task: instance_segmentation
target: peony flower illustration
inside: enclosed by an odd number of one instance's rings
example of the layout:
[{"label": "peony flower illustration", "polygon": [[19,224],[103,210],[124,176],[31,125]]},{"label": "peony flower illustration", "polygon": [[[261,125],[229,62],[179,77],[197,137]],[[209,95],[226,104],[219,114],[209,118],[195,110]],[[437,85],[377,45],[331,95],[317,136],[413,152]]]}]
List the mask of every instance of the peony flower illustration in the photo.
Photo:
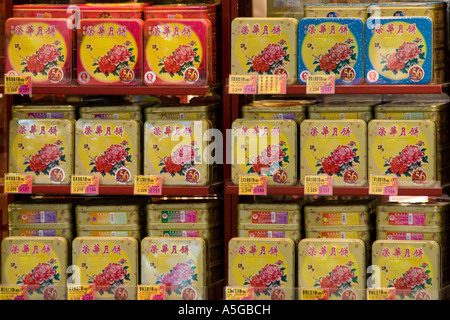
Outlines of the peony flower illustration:
[{"label": "peony flower illustration", "polygon": [[106,282],[110,284],[112,284],[117,281],[122,280],[124,279],[127,273],[126,269],[124,269],[123,265],[122,265],[118,263],[110,263],[104,270],[103,272],[103,276]]},{"label": "peony flower illustration", "polygon": [[286,53],[282,46],[278,44],[270,44],[263,50],[262,54],[264,61],[270,65],[272,65],[274,62],[283,60],[283,58],[286,54]]},{"label": "peony flower illustration", "polygon": [[175,174],[181,171],[183,167],[182,166],[181,164],[178,164],[173,161],[171,156],[168,156],[164,161],[164,167],[167,172],[171,174]]},{"label": "peony flower illustration", "polygon": [[254,71],[262,74],[270,69],[270,65],[264,60],[262,54],[259,54],[254,57],[252,61],[252,66]]},{"label": "peony flower illustration", "polygon": [[101,296],[106,292],[112,295],[114,294],[114,291],[117,287],[125,285],[125,281],[130,281],[130,274],[128,271],[128,267],[120,263],[109,263],[100,273],[89,277],[88,284],[94,283],[95,287],[95,291],[99,292]]},{"label": "peony flower illustration", "polygon": [[104,55],[98,58],[94,58],[92,66],[96,67],[93,74],[102,73],[107,77],[111,74],[118,77],[120,70],[126,67],[129,67],[129,64],[135,62],[135,55],[133,55],[133,48],[129,47],[131,43],[127,40],[124,45],[120,45],[116,44]]},{"label": "peony flower illustration", "polygon": [[178,263],[167,273],[161,275],[157,277],[156,285],[160,283],[165,285],[168,294],[170,295],[174,292],[181,295],[183,289],[187,286],[189,286],[196,282],[198,277],[195,271],[196,266],[191,263],[186,262],[184,263]]},{"label": "peony flower illustration", "polygon": [[316,166],[318,170],[317,174],[326,174],[330,176],[335,175],[342,177],[347,170],[353,170],[355,164],[359,163],[359,155],[357,155],[357,149],[355,141],[351,141],[346,145],[340,145],[334,149],[332,153],[328,156],[318,159],[317,160]]},{"label": "peony flower illustration", "polygon": [[187,145],[182,145],[173,153],[172,158],[173,162],[176,164],[182,165],[191,162],[192,160],[193,162],[196,155],[194,147]]},{"label": "peony flower illustration", "polygon": [[24,66],[22,73],[27,73],[29,72],[36,76],[39,74],[46,76],[51,67],[56,67],[60,63],[65,64],[65,58],[62,52],[63,48],[59,47],[60,43],[55,41],[53,44],[43,44],[35,53],[30,55],[26,57],[21,57],[22,59],[21,65]]},{"label": "peony flower illustration", "polygon": [[40,62],[45,65],[51,62],[58,60],[61,54],[56,46],[51,44],[45,44],[38,50],[37,55],[37,57]]},{"label": "peony flower illustration", "polygon": [[110,61],[108,56],[106,55],[104,56],[102,56],[98,61],[98,67],[100,72],[105,74],[109,74],[115,71],[116,69],[116,65],[115,65]]},{"label": "peony flower illustration", "polygon": [[337,43],[330,49],[329,56],[330,60],[337,64],[341,61],[350,59],[351,54],[353,54],[353,51],[348,44],[344,43]]},{"label": "peony flower illustration", "polygon": [[65,162],[65,156],[63,153],[64,147],[61,147],[61,142],[59,139],[60,144],[46,144],[35,154],[25,158],[24,165],[26,165],[25,172],[33,172],[37,175],[42,174],[49,175],[50,170],[55,167],[59,166],[60,162]]},{"label": "peony flower illustration", "polygon": [[322,171],[327,174],[329,175],[333,175],[338,172],[340,171],[340,167],[335,163],[333,161],[332,156],[328,156],[323,159],[321,164],[322,166]]},{"label": "peony flower illustration", "polygon": [[30,55],[26,61],[26,67],[28,71],[34,74],[38,74],[39,73],[45,69],[45,65],[39,61],[38,56],[36,55]]},{"label": "peony flower illustration", "polygon": [[348,66],[354,61],[356,61],[356,53],[354,52],[355,46],[350,45],[352,41],[348,42],[349,38],[346,42],[335,43],[327,52],[314,56],[314,60],[313,64],[316,65],[314,72],[325,72],[325,74],[331,74],[329,73],[339,74],[341,69],[346,66]]},{"label": "peony flower illustration", "polygon": [[191,168],[195,167],[196,163],[200,162],[202,156],[198,154],[199,149],[196,145],[192,143],[188,145],[182,145],[177,148],[171,155],[160,159],[159,165],[161,169],[160,173],[169,173],[173,177],[177,174],[181,176],[185,176],[187,171]]},{"label": "peony flower illustration", "polygon": [[413,42],[404,42],[399,48],[398,47],[397,56],[400,61],[404,63],[408,62],[410,60],[418,58],[421,51],[418,46],[417,43]]},{"label": "peony flower illustration", "polygon": [[403,69],[404,69],[405,65],[406,64],[399,59],[397,54],[389,54],[387,57],[387,68],[392,71],[397,71],[397,72]]},{"label": "peony flower illustration", "polygon": [[273,176],[276,171],[284,166],[284,165],[289,163],[289,157],[287,154],[288,149],[284,143],[282,146],[280,142],[278,145],[270,145],[257,156],[250,158],[246,165],[250,167],[247,173],[249,174],[254,173],[260,175]]},{"label": "peony flower illustration", "polygon": [[384,65],[381,71],[391,71],[394,75],[400,72],[406,74],[408,74],[409,69],[413,66],[418,65],[420,61],[425,59],[425,52],[422,51],[424,45],[418,44],[421,42],[421,38],[416,38],[412,41],[408,42],[403,42],[398,49],[393,52],[386,54],[386,56],[382,56],[381,64]]},{"label": "peony flower illustration", "polygon": [[320,288],[327,289],[328,289],[330,294],[332,294],[338,291],[338,287],[331,281],[331,277],[329,276],[325,276],[321,278],[320,283]]},{"label": "peony flower illustration", "polygon": [[174,59],[177,64],[181,66],[182,65],[186,63],[192,62],[195,60],[196,54],[193,48],[189,45],[180,45],[179,47],[175,49],[174,54]]},{"label": "peony flower illustration", "polygon": [[121,63],[129,61],[129,60],[132,55],[131,51],[126,46],[122,45],[114,45],[112,49],[110,49],[109,54],[109,60],[110,60],[112,64],[117,65]]},{"label": "peony flower illustration", "polygon": [[319,60],[319,66],[322,71],[325,71],[329,73],[336,69],[337,68],[337,64],[331,59],[329,54],[328,53],[321,55],[321,56]]},{"label": "peony flower illustration", "polygon": [[339,166],[341,166],[345,163],[352,161],[353,159],[356,155],[353,150],[350,146],[340,145],[333,151],[332,159],[335,164]]},{"label": "peony flower illustration", "polygon": [[25,285],[28,293],[32,294],[35,292],[39,294],[44,294],[44,291],[47,287],[55,285],[55,281],[59,281],[59,274],[57,270],[59,266],[53,265],[50,261],[47,263],[39,263],[32,269],[30,273],[22,275],[23,276],[19,277],[16,284]]},{"label": "peony flower illustration", "polygon": [[264,283],[263,283],[259,274],[258,274],[250,277],[249,282],[250,287],[252,287],[256,293],[261,293],[267,290],[267,285]]},{"label": "peony flower illustration", "polygon": [[331,272],[331,274],[330,279],[333,284],[338,287],[343,284],[347,282],[351,281],[354,276],[353,272],[351,270],[348,266],[342,265],[337,265]]},{"label": "peony flower illustration", "polygon": [[164,65],[164,69],[166,73],[174,74],[180,71],[181,70],[181,66],[176,62],[174,56],[166,56],[163,61]]},{"label": "peony flower illustration", "polygon": [[338,265],[333,268],[328,274],[321,277],[317,279],[315,277],[315,282],[314,287],[326,288],[329,289],[329,293],[338,297],[340,297],[344,291],[344,289],[351,288],[353,283],[358,284],[358,278],[355,274],[357,268],[352,268],[354,262],[350,261],[345,265]]},{"label": "peony flower illustration", "polygon": [[420,147],[415,145],[408,145],[401,151],[400,158],[402,162],[403,163],[407,166],[409,166],[413,163],[419,162],[424,156],[423,152],[422,152]]},{"label": "peony flower illustration", "polygon": [[426,154],[426,148],[424,147],[425,143],[423,141],[419,141],[416,145],[407,145],[398,155],[385,160],[384,167],[387,167],[385,174],[394,174],[399,177],[403,175],[410,177],[413,172],[417,169],[421,168],[423,163],[428,163],[428,157]]},{"label": "peony flower illustration", "polygon": [[113,169],[113,167],[106,159],[106,155],[99,155],[95,160],[95,166],[98,172],[106,174],[107,173]]},{"label": "peony flower illustration", "polygon": [[417,267],[411,267],[400,277],[389,281],[388,287],[394,287],[396,290],[396,295],[403,299],[407,296],[412,299],[414,299],[416,294],[423,291],[423,290],[427,290],[427,286],[432,286],[432,280],[429,276],[430,270],[427,270],[428,264],[424,263]]},{"label": "peony flower illustration", "polygon": [[408,270],[407,270],[404,276],[404,281],[407,286],[411,288],[412,288],[418,285],[424,284],[429,277],[428,275],[423,268],[417,267],[412,267]]},{"label": "peony flower illustration", "polygon": [[187,68],[194,67],[194,63],[200,64],[200,56],[197,54],[198,48],[194,48],[195,44],[189,43],[189,45],[180,44],[177,48],[172,52],[172,54],[159,59],[158,66],[162,67],[158,73],[168,73],[172,77],[176,75],[184,77],[184,72]]},{"label": "peony flower illustration", "polygon": [[106,160],[109,164],[114,165],[115,163],[125,161],[128,155],[128,151],[121,145],[120,145],[114,144],[116,145],[112,145],[106,150],[105,154],[106,156]]},{"label": "peony flower illustration", "polygon": [[273,282],[280,281],[282,276],[283,276],[283,272],[281,270],[278,265],[272,264],[267,264],[261,269],[260,274],[260,276],[261,282],[265,284],[265,285],[269,285]]},{"label": "peony flower illustration", "polygon": [[283,159],[286,155],[281,147],[276,145],[269,145],[268,148],[263,151],[260,157],[260,161],[262,164],[271,165],[278,162],[283,161]]},{"label": "peony flower illustration", "polygon": [[283,70],[283,66],[285,62],[290,62],[290,56],[287,52],[289,48],[285,40],[283,39],[276,43],[272,43],[263,49],[260,53],[250,57],[247,57],[247,61],[246,65],[249,66],[248,73],[252,73],[255,72],[259,74],[274,74],[278,70]]},{"label": "peony flower illustration", "polygon": [[97,156],[92,158],[89,165],[92,166],[91,173],[98,172],[103,176],[109,174],[114,176],[117,170],[123,167],[126,167],[127,162],[132,162],[132,155],[129,154],[130,148],[125,145],[121,144],[113,144],[105,150],[103,154]]},{"label": "peony flower illustration", "polygon": [[47,165],[41,160],[38,154],[34,154],[36,155],[32,155],[29,160],[29,165],[30,171],[37,172],[35,173],[40,173],[47,169]]},{"label": "peony flower illustration", "polygon": [[175,285],[179,285],[183,282],[188,280],[192,278],[192,276],[196,273],[192,270],[191,266],[186,263],[178,263],[173,267],[171,275],[173,282]]},{"label": "peony flower illustration", "polygon": [[47,144],[40,150],[39,154],[40,160],[46,165],[47,165],[51,162],[59,160],[62,155],[63,155],[60,149],[61,148],[54,144]]},{"label": "peony flower illustration", "polygon": [[269,296],[273,288],[280,287],[283,282],[287,282],[287,276],[284,272],[286,267],[281,267],[281,264],[277,262],[278,263],[272,264],[267,264],[256,274],[246,277],[244,275],[244,286],[249,286],[254,288],[254,293],[258,296],[262,294]]},{"label": "peony flower illustration", "polygon": [[395,174],[401,175],[406,172],[408,171],[408,166],[404,164],[401,160],[400,156],[396,156],[392,158],[389,163],[391,172]]},{"label": "peony flower illustration", "polygon": [[104,293],[102,292],[106,292],[110,287],[110,284],[107,282],[102,273],[95,275],[93,279],[93,283],[95,284],[95,290]]}]

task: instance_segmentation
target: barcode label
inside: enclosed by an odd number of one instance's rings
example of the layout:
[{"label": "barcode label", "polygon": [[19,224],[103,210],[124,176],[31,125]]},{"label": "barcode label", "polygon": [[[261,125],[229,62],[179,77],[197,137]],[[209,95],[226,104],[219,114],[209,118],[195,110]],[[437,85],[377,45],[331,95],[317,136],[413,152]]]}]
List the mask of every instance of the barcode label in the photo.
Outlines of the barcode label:
[{"label": "barcode label", "polygon": [[185,222],[185,211],[181,211],[181,222]]},{"label": "barcode label", "polygon": [[113,224],[115,223],[115,216],[114,212],[111,212],[110,215],[110,223]]},{"label": "barcode label", "polygon": [[407,240],[411,240],[411,234],[410,233],[406,233],[406,238]]},{"label": "barcode label", "polygon": [[271,223],[275,223],[276,221],[276,213],[275,212],[271,212]]},{"label": "barcode label", "polygon": [[40,223],[45,223],[45,212],[43,211],[41,211],[39,212],[40,216]]},{"label": "barcode label", "polygon": [[347,220],[346,222],[346,213],[342,213],[342,224],[346,224]]},{"label": "barcode label", "polygon": [[406,113],[406,118],[407,120],[411,120],[411,113]]},{"label": "barcode label", "polygon": [[300,7],[300,0],[274,0],[274,7]]},{"label": "barcode label", "polygon": [[411,225],[413,224],[413,215],[414,214],[410,213],[408,215],[408,224]]},{"label": "barcode label", "polygon": [[119,115],[118,114],[114,114],[114,119],[117,120],[119,119]]},{"label": "barcode label", "polygon": [[345,119],[345,113],[341,113],[340,116],[341,121],[342,120]]},{"label": "barcode label", "polygon": [[183,120],[184,120],[184,113],[180,113],[180,119]]},{"label": "barcode label", "polygon": [[344,239],[345,239],[345,232],[341,232],[341,238]]},{"label": "barcode label", "polygon": [[38,234],[40,237],[44,236],[44,231],[42,230],[38,230]]}]

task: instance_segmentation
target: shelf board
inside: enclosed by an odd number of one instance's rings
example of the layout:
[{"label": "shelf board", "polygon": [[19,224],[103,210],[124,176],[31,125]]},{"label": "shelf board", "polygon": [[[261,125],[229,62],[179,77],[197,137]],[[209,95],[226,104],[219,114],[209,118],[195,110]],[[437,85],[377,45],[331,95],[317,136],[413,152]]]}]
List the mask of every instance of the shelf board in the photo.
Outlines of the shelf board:
[{"label": "shelf board", "polygon": [[[424,188],[400,187],[398,190],[398,196],[422,196],[439,197],[444,195],[444,191],[450,186],[446,186],[439,188]],[[267,195],[304,195],[304,187],[298,184],[293,186],[268,186],[267,191]],[[340,196],[369,196],[369,187],[333,187],[333,195]],[[239,195],[239,188],[237,185],[233,185],[229,180],[225,186],[224,193],[228,195]]]},{"label": "shelf board", "polygon": [[[197,95],[202,96],[207,94],[220,88],[220,85],[206,86],[89,86],[68,85],[64,86],[32,86],[32,94],[45,94],[84,95]],[[4,93],[4,82],[0,83],[0,92]]]},{"label": "shelf board", "polygon": [[[222,192],[223,183],[216,183],[208,186],[163,186],[162,191],[162,196],[205,196],[218,194]],[[57,195],[71,195],[71,189],[70,185],[32,185],[32,194]],[[132,186],[99,186],[99,195],[125,195],[123,196],[133,195],[134,187]],[[4,185],[3,180],[0,183],[0,193],[4,193]]]}]

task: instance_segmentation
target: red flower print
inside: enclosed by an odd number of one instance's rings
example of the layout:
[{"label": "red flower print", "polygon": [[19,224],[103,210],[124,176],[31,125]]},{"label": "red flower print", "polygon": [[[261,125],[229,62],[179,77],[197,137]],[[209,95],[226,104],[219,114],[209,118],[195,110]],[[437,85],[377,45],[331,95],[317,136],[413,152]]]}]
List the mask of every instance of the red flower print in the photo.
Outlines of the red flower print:
[{"label": "red flower print", "polygon": [[27,289],[32,291],[36,290],[40,287],[40,283],[36,282],[35,277],[34,279],[33,274],[30,273],[30,274],[25,275],[22,280],[23,285],[28,287],[27,288]]},{"label": "red flower print", "polygon": [[414,286],[419,285],[425,283],[429,276],[428,276],[422,268],[418,267],[412,267],[405,273],[404,277],[404,281],[407,286],[411,288],[416,287]]},{"label": "red flower print", "polygon": [[398,294],[405,296],[411,293],[411,289],[406,283],[404,278],[400,277],[394,281],[394,287],[398,292]]},{"label": "red flower print", "polygon": [[125,161],[128,155],[128,153],[122,145],[111,145],[106,151],[106,160],[109,164],[113,165],[119,162]]},{"label": "red flower print", "polygon": [[127,40],[125,43],[125,45],[129,46],[131,43],[131,41]]},{"label": "red flower print", "polygon": [[268,70],[270,69],[270,65],[264,60],[261,54],[259,54],[254,57],[252,61],[252,66],[254,71],[259,73],[263,73]]},{"label": "red flower print", "polygon": [[277,265],[273,264],[266,264],[261,270],[260,274],[261,282],[264,284],[268,285],[272,282],[275,282],[280,280],[283,275],[283,273]]},{"label": "red flower print", "polygon": [[345,60],[350,59],[350,55],[354,53],[353,52],[350,48],[348,44],[344,43],[336,43],[330,50],[329,57],[331,61],[337,64],[341,61]]},{"label": "red flower print", "polygon": [[280,147],[276,145],[271,145],[265,150],[264,150],[260,157],[260,160],[262,164],[266,164],[270,165],[274,163],[277,163],[283,160],[283,159],[286,155]]},{"label": "red flower print", "polygon": [[35,154],[30,157],[29,162],[31,171],[40,173],[41,172],[45,170],[46,170],[47,166],[45,163],[43,163],[39,156],[40,155]]},{"label": "red flower print", "polygon": [[107,55],[106,55],[102,57],[98,60],[98,63],[100,72],[107,74],[108,74],[115,71],[116,70],[116,66],[110,61]]},{"label": "red flower print", "polygon": [[174,163],[170,155],[164,160],[164,165],[166,170],[168,173],[175,174],[182,170],[182,165],[180,164]]},{"label": "red flower print", "polygon": [[283,59],[286,54],[286,52],[284,51],[282,46],[278,44],[269,44],[263,51],[263,53],[262,53],[264,61],[270,65],[277,61],[283,60]]},{"label": "red flower print", "polygon": [[351,146],[353,146],[357,143],[354,141],[350,141],[349,144]]},{"label": "red flower print", "polygon": [[95,285],[95,290],[100,292],[104,292],[108,290],[110,288],[110,284],[107,282],[102,273],[100,274],[98,274],[94,277],[93,282]]},{"label": "red flower print", "polygon": [[287,42],[283,39],[282,39],[278,42],[281,44],[285,44]]},{"label": "red flower print", "polygon": [[46,263],[40,263],[34,268],[33,273],[33,277],[36,281],[36,283],[42,284],[44,281],[52,279],[56,272],[50,264]]},{"label": "red flower print", "polygon": [[184,263],[177,263],[173,269],[172,270],[172,275],[171,273],[172,279],[174,284],[178,285],[182,283],[184,281],[191,279],[194,274],[194,272],[188,264]]},{"label": "red flower print", "polygon": [[121,264],[115,263],[111,263],[106,267],[105,268],[103,274],[103,276],[106,282],[112,284],[116,281],[121,280],[123,280],[125,276],[127,273],[126,271]]},{"label": "red flower print", "polygon": [[329,293],[331,294],[335,293],[338,289],[338,288],[331,280],[330,276],[324,276],[326,277],[322,277],[320,281],[320,287],[324,289],[329,289]]},{"label": "red flower print", "polygon": [[176,63],[174,56],[168,56],[163,59],[164,66],[164,70],[168,73],[172,73],[174,74],[180,71],[181,70],[181,66]]},{"label": "red flower print", "polygon": [[129,59],[132,55],[128,48],[122,45],[114,45],[114,46],[109,52],[109,59],[113,65],[118,65],[118,64],[129,60]]},{"label": "red flower print", "polygon": [[353,151],[353,150],[350,146],[340,145],[333,152],[332,158],[334,163],[339,166],[341,166],[345,163],[353,161],[353,159],[356,155]]},{"label": "red flower print", "polygon": [[259,293],[263,292],[267,289],[267,285],[262,282],[260,275],[254,275],[250,277],[249,281],[250,287],[252,287],[253,288],[255,292]]},{"label": "red flower print", "polygon": [[107,173],[113,169],[113,166],[106,160],[106,156],[105,155],[101,155],[97,157],[95,161],[95,166],[98,172],[103,173]]},{"label": "red flower print", "polygon": [[54,144],[47,144],[39,151],[39,156],[42,162],[47,166],[50,162],[59,160],[62,155],[61,151],[60,151],[59,147]]},{"label": "red flower print", "polygon": [[415,163],[421,161],[424,156],[424,155],[419,147],[415,145],[408,145],[401,151],[400,158],[402,162],[403,163],[407,166],[409,166],[413,163]]},{"label": "red flower print", "polygon": [[351,281],[354,276],[353,272],[347,266],[337,265],[332,271],[330,276],[331,282],[335,285],[339,287],[342,284]]},{"label": "red flower print", "polygon": [[262,164],[259,156],[253,161],[252,166],[252,168],[255,173],[260,174],[264,174],[268,169],[269,171],[270,166],[267,164]]},{"label": "red flower print", "polygon": [[54,61],[59,59],[57,58],[61,55],[56,46],[55,46],[51,44],[45,44],[38,50],[37,55],[37,57],[41,63],[45,65],[46,64]]},{"label": "red flower print", "polygon": [[185,63],[191,62],[195,60],[196,54],[191,46],[187,45],[180,45],[174,52],[174,58],[175,62],[179,65],[183,65]]},{"label": "red flower print", "polygon": [[320,59],[319,60],[319,66],[322,71],[326,71],[330,72],[337,68],[337,64],[331,60],[331,59],[328,53],[321,55]]},{"label": "red flower print", "polygon": [[417,144],[420,146],[423,146],[424,144],[424,142],[423,141],[419,141]]},{"label": "red flower print", "polygon": [[393,157],[390,161],[390,169],[392,173],[401,175],[406,172],[408,171],[408,166],[407,166],[401,161],[400,156],[395,156],[397,157]]},{"label": "red flower print", "polygon": [[333,162],[332,157],[333,156],[326,156],[322,161],[322,171],[327,174],[330,175],[332,175],[340,171],[340,167]]},{"label": "red flower print", "polygon": [[177,285],[173,279],[171,274],[169,273],[168,273],[164,275],[161,280],[161,283],[164,285],[170,290],[171,286],[172,287],[178,286]]},{"label": "red flower print", "polygon": [[413,42],[404,42],[398,49],[397,53],[397,57],[401,62],[405,63],[409,61],[410,60],[418,58],[419,54],[422,52],[419,48],[417,44]]},{"label": "red flower print", "polygon": [[37,55],[32,55],[28,57],[27,62],[27,68],[29,72],[34,73],[38,73],[45,69],[45,65],[41,63],[38,59]]},{"label": "red flower print", "polygon": [[399,71],[405,67],[405,63],[399,60],[397,54],[389,54],[387,57],[387,68],[392,71],[394,71],[394,70],[398,72]]}]

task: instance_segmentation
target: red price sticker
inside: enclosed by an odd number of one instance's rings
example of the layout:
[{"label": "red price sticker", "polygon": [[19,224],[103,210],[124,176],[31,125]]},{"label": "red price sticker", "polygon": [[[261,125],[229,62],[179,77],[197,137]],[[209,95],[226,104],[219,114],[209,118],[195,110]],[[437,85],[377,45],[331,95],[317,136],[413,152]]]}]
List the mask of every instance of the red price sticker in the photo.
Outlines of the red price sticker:
[{"label": "red price sticker", "polygon": [[372,195],[395,196],[397,196],[398,192],[398,177],[380,176],[375,176],[371,175],[369,183],[369,194]]},{"label": "red price sticker", "polygon": [[4,191],[5,193],[18,194],[31,194],[32,192],[32,179],[31,175],[25,175],[15,174],[7,173],[9,174],[5,174],[5,182]]},{"label": "red price sticker", "polygon": [[6,75],[5,76],[4,91],[5,95],[8,94],[12,94],[31,95],[32,91],[32,83],[31,76]]},{"label": "red price sticker", "polygon": [[333,195],[333,181],[332,176],[305,176],[304,189],[304,194],[307,195]]},{"label": "red price sticker", "polygon": [[306,93],[309,94],[334,94],[335,92],[335,79],[334,75],[309,75],[307,76],[306,85]]},{"label": "red price sticker", "polygon": [[135,176],[134,193],[136,195],[162,195],[162,176]]},{"label": "red price sticker", "polygon": [[99,195],[99,177],[97,176],[85,176],[73,175],[71,181],[71,194],[95,195]]},{"label": "red price sticker", "polygon": [[244,176],[240,176],[239,179],[239,195],[267,195],[267,177],[260,177]]}]

